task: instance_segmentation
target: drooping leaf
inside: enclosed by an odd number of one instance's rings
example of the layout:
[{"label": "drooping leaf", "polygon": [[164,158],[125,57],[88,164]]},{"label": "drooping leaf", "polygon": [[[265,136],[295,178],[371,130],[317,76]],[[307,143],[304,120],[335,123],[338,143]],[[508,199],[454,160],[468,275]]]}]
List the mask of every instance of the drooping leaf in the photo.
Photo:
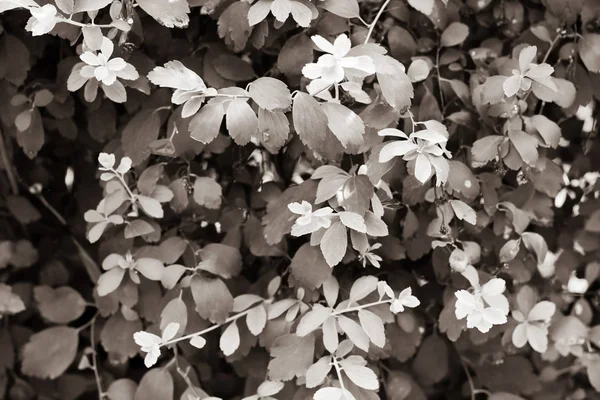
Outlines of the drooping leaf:
[{"label": "drooping leaf", "polygon": [[22,367],[22,372],[27,375],[43,379],[55,379],[64,373],[74,360],[76,355],[79,342],[79,333],[77,329],[65,326],[56,326],[41,331],[31,336],[28,342],[24,347],[22,356],[23,360]]},{"label": "drooping leaf", "polygon": [[121,138],[122,147],[125,155],[131,158],[133,166],[136,166],[145,160],[150,154],[149,145],[158,138],[160,126],[159,114],[150,109],[145,109],[136,114],[128,123],[124,129]]},{"label": "drooping leaf", "polygon": [[214,323],[222,323],[229,315],[233,307],[233,298],[229,290],[220,278],[207,278],[196,275],[191,279],[191,288],[197,311],[201,317],[209,320]]},{"label": "drooping leaf", "polygon": [[332,272],[330,267],[327,263],[318,246],[311,246],[310,243],[305,243],[297,251],[292,259],[290,266],[291,273],[294,278],[298,280],[299,284],[306,289],[313,290],[319,287],[330,277]]},{"label": "drooping leaf", "polygon": [[328,119],[327,115],[316,100],[308,94],[301,92],[297,92],[294,96],[292,114],[294,127],[302,142],[312,150],[317,151],[323,146],[328,129]]}]

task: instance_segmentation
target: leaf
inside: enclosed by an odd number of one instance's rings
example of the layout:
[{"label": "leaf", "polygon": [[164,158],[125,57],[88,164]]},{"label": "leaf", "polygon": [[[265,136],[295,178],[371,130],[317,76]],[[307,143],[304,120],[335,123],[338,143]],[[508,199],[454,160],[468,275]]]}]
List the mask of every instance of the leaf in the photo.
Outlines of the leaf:
[{"label": "leaf", "polygon": [[30,159],[33,159],[41,149],[45,142],[45,135],[41,116],[39,111],[36,107],[31,113],[31,122],[26,130],[20,131],[17,130],[16,138],[19,145]]},{"label": "leaf", "polygon": [[364,366],[354,365],[345,365],[343,370],[348,377],[353,383],[362,388],[368,390],[375,390],[379,389],[379,382],[377,376],[373,370],[369,368]]},{"label": "leaf", "polygon": [[11,195],[6,197],[6,206],[12,214],[20,223],[24,224],[28,224],[35,221],[39,220],[41,218],[41,214],[39,212],[27,198],[22,196]]},{"label": "leaf", "polygon": [[520,249],[520,240],[516,239],[507,241],[500,250],[499,255],[499,259],[501,263],[506,263],[511,261],[515,258],[518,253]]},{"label": "leaf", "polygon": [[204,86],[203,80],[193,71],[188,68],[182,63],[179,61],[175,60],[164,63],[164,67],[156,67],[148,73],[147,77],[149,81],[158,86],[187,90],[192,90]]},{"label": "leaf", "polygon": [[476,225],[477,221],[477,216],[474,210],[470,206],[463,202],[459,200],[450,200],[449,202],[455,214],[458,219],[466,221],[472,225]]},{"label": "leaf", "polygon": [[481,187],[478,178],[473,174],[472,170],[460,161],[449,160],[450,169],[448,179],[448,186],[453,190],[459,193],[466,198],[470,200],[475,199],[480,193]]},{"label": "leaf", "polygon": [[326,261],[318,247],[309,245],[311,243],[305,243],[296,251],[289,267],[292,275],[303,288],[310,290],[318,289],[332,274],[332,270]]},{"label": "leaf", "polygon": [[306,336],[318,329],[324,324],[327,319],[331,317],[332,311],[330,308],[318,306],[314,306],[312,310],[305,314],[300,321],[296,329],[296,334],[302,337]]},{"label": "leaf", "polygon": [[443,309],[439,317],[439,328],[441,333],[446,333],[448,339],[454,342],[460,337],[462,331],[466,329],[466,319],[458,320],[455,315],[456,301],[456,297],[452,296],[449,301],[445,304]]},{"label": "leaf", "polygon": [[226,115],[226,126],[230,135],[237,144],[242,146],[247,144],[251,139],[257,135],[258,131],[258,118],[246,100],[241,98],[234,98],[229,104]]},{"label": "leaf", "polygon": [[359,321],[362,327],[369,337],[372,343],[381,348],[385,346],[386,341],[385,330],[384,324],[381,318],[372,312],[365,309],[363,309],[358,312]]},{"label": "leaf", "polygon": [[138,353],[139,349],[133,338],[133,334],[143,329],[141,321],[139,320],[128,321],[120,312],[111,316],[102,328],[100,335],[100,341],[105,350],[116,360],[120,360],[122,362],[126,362],[128,358],[134,357]]},{"label": "leaf", "polygon": [[589,232],[600,233],[600,209],[595,211],[586,219],[584,227],[585,227],[585,230]]},{"label": "leaf", "polygon": [[195,140],[205,144],[211,143],[218,135],[219,133],[223,118],[225,114],[224,108],[222,103],[209,103],[204,106],[201,109],[191,120],[189,124],[190,137]]},{"label": "leaf", "polygon": [[357,302],[362,300],[370,294],[377,290],[377,286],[380,280],[374,276],[364,276],[357,279],[352,286],[350,290],[349,299],[350,302]]},{"label": "leaf", "polygon": [[370,202],[374,192],[374,187],[367,175],[356,175],[346,180],[346,181],[340,190],[336,192],[336,198],[340,206],[344,207],[346,211],[356,213],[363,216],[370,206]]},{"label": "leaf", "polygon": [[355,346],[364,351],[368,353],[369,347],[369,337],[360,325],[353,320],[347,317],[339,315],[337,321],[341,329],[352,342]]},{"label": "leaf", "polygon": [[196,203],[209,209],[219,209],[222,201],[222,186],[212,178],[206,177],[196,177],[193,189],[193,197]]},{"label": "leaf", "polygon": [[136,382],[130,379],[123,378],[114,381],[110,384],[108,388],[106,393],[107,397],[111,400],[133,400],[138,386]]},{"label": "leaf", "polygon": [[155,231],[154,227],[147,222],[141,219],[131,221],[126,224],[124,232],[124,236],[126,239],[133,238],[149,234]]},{"label": "leaf", "polygon": [[251,64],[232,54],[222,54],[212,61],[213,66],[219,75],[226,79],[236,82],[240,82],[252,80],[256,77]]},{"label": "leaf", "polygon": [[540,234],[532,232],[524,232],[521,236],[524,246],[529,250],[535,253],[538,264],[543,263],[545,259],[548,252],[548,246],[544,238]]},{"label": "leaf", "polygon": [[472,157],[471,165],[475,168],[481,167],[486,165],[490,161],[494,159],[498,156],[500,144],[504,141],[504,136],[493,135],[491,136],[487,136],[476,141],[471,149],[471,153]]},{"label": "leaf", "polygon": [[527,164],[531,166],[535,166],[539,156],[537,149],[538,142],[534,137],[522,131],[509,131],[508,136],[511,142],[519,154],[522,160]]},{"label": "leaf", "polygon": [[297,92],[294,96],[292,112],[294,127],[301,141],[312,150],[317,151],[324,145],[325,140],[328,130],[328,116],[315,99],[311,96],[302,92]]},{"label": "leaf", "polygon": [[319,386],[325,379],[331,370],[332,369],[331,360],[331,356],[324,356],[315,363],[311,365],[308,369],[306,373],[306,388],[313,388]]},{"label": "leaf", "polygon": [[428,386],[435,383],[439,382],[448,375],[449,370],[448,353],[448,349],[446,344],[439,335],[433,334],[424,340],[413,362],[413,368],[421,383]]},{"label": "leaf", "polygon": [[313,335],[309,335],[302,337],[292,334],[284,334],[276,339],[270,349],[271,359],[268,365],[268,375],[271,380],[288,381],[296,377],[301,377],[305,376],[308,369],[311,365],[313,360],[315,347],[315,340]]},{"label": "leaf", "polygon": [[272,154],[277,154],[279,151],[286,143],[290,132],[289,121],[284,112],[278,111],[270,111],[260,108],[258,109],[258,125],[259,137],[263,146]]},{"label": "leaf", "polygon": [[62,324],[66,324],[79,318],[85,310],[87,305],[86,302],[80,294],[71,287],[65,286],[54,289],[49,286],[38,286],[34,288],[34,296],[38,304],[38,307],[42,316],[51,322]]},{"label": "leaf", "polygon": [[64,373],[74,360],[77,353],[79,341],[79,333],[77,329],[64,326],[59,326],[46,329],[32,335],[23,349],[22,358],[23,360],[21,370],[26,375],[42,379],[55,379]]},{"label": "leaf", "polygon": [[156,218],[162,218],[164,214],[161,204],[156,200],[150,197],[145,196],[141,195],[136,195],[136,199],[144,213],[151,217]]},{"label": "leaf", "polygon": [[196,306],[196,310],[201,317],[209,320],[214,323],[223,323],[233,308],[233,298],[229,290],[220,278],[206,278],[198,275],[194,275],[191,281],[191,290]]},{"label": "leaf", "polygon": [[[393,108],[402,113],[411,105],[411,100],[414,96],[414,89],[409,77],[405,72],[403,65],[390,57],[385,57],[386,65],[384,71],[377,70],[377,77],[383,97]],[[414,0],[419,2],[422,0]]]},{"label": "leaf", "polygon": [[419,82],[425,80],[429,76],[430,70],[430,66],[425,60],[421,59],[416,59],[411,63],[407,72],[408,77],[410,78],[411,82]]},{"label": "leaf", "polygon": [[164,368],[152,368],[142,378],[136,391],[134,400],[173,400],[175,387],[173,379],[168,370]]},{"label": "leaf", "polygon": [[362,120],[356,113],[345,106],[340,104],[331,102],[332,103],[321,103],[321,107],[327,116],[327,125],[333,134],[337,137],[341,144],[351,152],[356,152],[363,143],[363,136],[365,133],[365,126]]},{"label": "leaf", "polygon": [[[313,61],[313,42],[303,31],[289,38],[280,50],[277,61],[277,67],[281,72],[287,76],[297,76],[301,75],[302,67],[308,63]],[[296,97],[299,93],[298,91],[295,95]]]},{"label": "leaf", "polygon": [[194,347],[200,349],[204,348],[207,342],[202,336],[196,336],[192,338],[189,343]]},{"label": "leaf", "polygon": [[179,324],[179,333],[182,334],[185,332],[187,326],[188,318],[187,307],[184,301],[179,297],[175,297],[167,303],[167,304],[163,309],[160,315],[160,328],[162,332],[169,324],[175,323]]},{"label": "leaf", "polygon": [[248,90],[253,101],[257,103],[260,107],[270,111],[278,109],[288,109],[291,105],[291,94],[287,86],[280,80],[268,77],[261,77],[249,84],[249,88]]},{"label": "leaf", "polygon": [[347,250],[347,231],[344,225],[339,221],[332,224],[327,230],[323,236],[320,243],[320,248],[327,263],[331,267],[333,267],[341,262]]},{"label": "leaf", "polygon": [[239,348],[240,344],[240,337],[239,330],[237,325],[237,321],[234,321],[228,325],[221,336],[219,343],[219,347],[223,352],[225,356],[230,356]]},{"label": "leaf", "polygon": [[158,138],[160,127],[160,119],[158,113],[149,109],[145,109],[136,114],[127,124],[122,133],[121,138],[121,144],[125,155],[131,158],[133,166],[137,166],[149,157],[150,153],[148,146]]},{"label": "leaf", "polygon": [[584,64],[589,71],[595,73],[600,73],[600,34],[592,33],[587,33],[582,36],[578,42],[578,48],[579,54]]},{"label": "leaf", "polygon": [[268,203],[267,208],[267,214],[263,217],[264,233],[266,240],[268,244],[276,244],[280,242],[285,234],[289,233],[294,223],[294,219],[295,215],[288,208],[288,204],[298,202],[306,201],[313,204],[315,199],[317,184],[314,180],[309,179],[297,186],[293,186],[288,188],[280,195]]},{"label": "leaf", "polygon": [[188,26],[189,22],[189,16],[190,10],[188,0],[170,0],[166,3],[161,0],[142,0],[137,2],[141,9],[142,9],[161,24],[169,28],[183,28]]},{"label": "leaf", "polygon": [[360,12],[358,2],[355,0],[326,0],[319,4],[320,7],[330,12],[343,18],[355,18],[360,16]]},{"label": "leaf", "polygon": [[20,296],[12,291],[12,287],[3,283],[0,283],[0,314],[15,314],[25,310],[26,308],[24,303]]},{"label": "leaf", "polygon": [[264,306],[262,304],[251,309],[248,314],[246,320],[247,326],[249,330],[254,336],[258,336],[262,332],[266,325],[267,319],[267,314]]},{"label": "leaf", "polygon": [[105,7],[113,1],[111,0],[74,0],[74,8],[73,13],[76,13],[99,10]]},{"label": "leaf", "polygon": [[234,247],[218,243],[210,243],[201,250],[200,254],[202,261],[199,263],[198,268],[203,270],[208,271],[225,279],[229,279],[239,274],[242,268],[242,261],[240,251]]},{"label": "leaf", "polygon": [[558,124],[544,116],[540,114],[538,114],[531,117],[531,123],[532,125],[542,137],[544,141],[546,146],[549,146],[553,148],[557,148],[561,137],[561,130]]},{"label": "leaf", "polygon": [[433,12],[435,0],[408,0],[409,5],[410,5],[415,9],[426,15],[430,15]]},{"label": "leaf", "polygon": [[441,45],[445,47],[450,47],[458,45],[465,41],[469,34],[469,30],[468,26],[462,23],[458,22],[452,22],[443,32],[441,36],[440,41]]}]

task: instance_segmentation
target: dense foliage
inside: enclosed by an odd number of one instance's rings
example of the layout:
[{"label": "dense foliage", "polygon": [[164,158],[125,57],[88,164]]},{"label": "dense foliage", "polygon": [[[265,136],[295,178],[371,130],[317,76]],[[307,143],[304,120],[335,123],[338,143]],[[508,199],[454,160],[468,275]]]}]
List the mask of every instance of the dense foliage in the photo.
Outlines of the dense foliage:
[{"label": "dense foliage", "polygon": [[595,102],[600,99],[600,0],[0,0],[0,399],[196,400],[201,399],[289,400],[552,399],[600,399],[600,211],[598,113]]}]

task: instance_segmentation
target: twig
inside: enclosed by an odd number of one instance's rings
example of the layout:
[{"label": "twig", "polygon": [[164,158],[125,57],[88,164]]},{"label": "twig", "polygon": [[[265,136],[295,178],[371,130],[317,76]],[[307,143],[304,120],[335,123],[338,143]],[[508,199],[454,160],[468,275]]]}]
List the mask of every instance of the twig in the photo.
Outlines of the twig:
[{"label": "twig", "polygon": [[337,374],[341,389],[345,392],[346,390],[341,373],[341,369],[337,360],[334,354],[332,357],[332,363],[335,369],[336,373]]},{"label": "twig", "polygon": [[[467,377],[467,378],[471,393],[471,399],[474,400],[476,399],[476,395],[478,391],[475,389],[473,380],[469,370],[468,371],[468,367],[460,355],[458,353],[460,361],[463,368]],[[457,352],[459,351],[456,348]]]},{"label": "twig", "polygon": [[385,2],[379,10],[374,19],[369,26],[369,28],[365,39],[364,44],[368,43],[370,39],[374,29],[378,21],[385,10],[386,6],[387,7],[391,0],[386,0]]},{"label": "twig", "polygon": [[356,306],[333,312],[332,315],[333,316],[339,315],[350,312],[359,311],[363,309],[383,304],[387,304],[391,303],[394,299],[389,299],[385,300],[382,300],[365,304],[363,305]]},{"label": "twig", "polygon": [[4,140],[4,136],[2,131],[0,129],[0,157],[3,167],[6,172],[11,188],[13,194],[18,194],[18,184],[15,176],[12,169],[12,166],[9,159]]},{"label": "twig", "polygon": [[174,355],[176,370],[196,397],[197,398],[201,398],[200,394],[196,391],[195,385],[190,380],[188,375],[189,371],[189,366],[187,370],[188,371],[183,371],[179,365],[177,347],[175,347],[174,351]]},{"label": "twig", "polygon": [[444,109],[444,96],[441,81],[442,77],[441,76],[439,62],[440,64],[440,46],[438,45],[436,53],[436,65],[437,77],[439,89],[440,97],[441,109]]},{"label": "twig", "polygon": [[95,340],[95,324],[97,315],[93,317],[92,322],[90,326],[90,337],[92,352],[92,366],[94,373],[98,394],[99,400],[103,400],[105,396],[102,386],[101,379],[98,371],[97,362],[97,356]]},{"label": "twig", "polygon": [[[81,257],[88,262],[83,263],[86,270],[89,276],[93,283],[96,283],[101,273],[100,267],[87,251],[75,237],[71,233],[71,239],[74,244],[77,248]],[[45,198],[41,192],[29,191],[33,194],[37,196],[40,201],[55,217],[63,226],[68,227],[67,221],[65,219]]]}]

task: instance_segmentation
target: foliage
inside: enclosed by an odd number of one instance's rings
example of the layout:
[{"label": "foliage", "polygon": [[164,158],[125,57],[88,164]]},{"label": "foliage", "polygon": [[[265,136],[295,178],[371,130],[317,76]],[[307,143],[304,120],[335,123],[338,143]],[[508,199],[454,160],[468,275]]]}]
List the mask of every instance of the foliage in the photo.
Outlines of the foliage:
[{"label": "foliage", "polygon": [[0,399],[195,400],[199,399],[290,400],[393,400],[434,398],[545,399],[600,399],[600,298],[600,199],[596,100],[600,100],[600,6],[591,0],[0,0],[0,319]]}]

